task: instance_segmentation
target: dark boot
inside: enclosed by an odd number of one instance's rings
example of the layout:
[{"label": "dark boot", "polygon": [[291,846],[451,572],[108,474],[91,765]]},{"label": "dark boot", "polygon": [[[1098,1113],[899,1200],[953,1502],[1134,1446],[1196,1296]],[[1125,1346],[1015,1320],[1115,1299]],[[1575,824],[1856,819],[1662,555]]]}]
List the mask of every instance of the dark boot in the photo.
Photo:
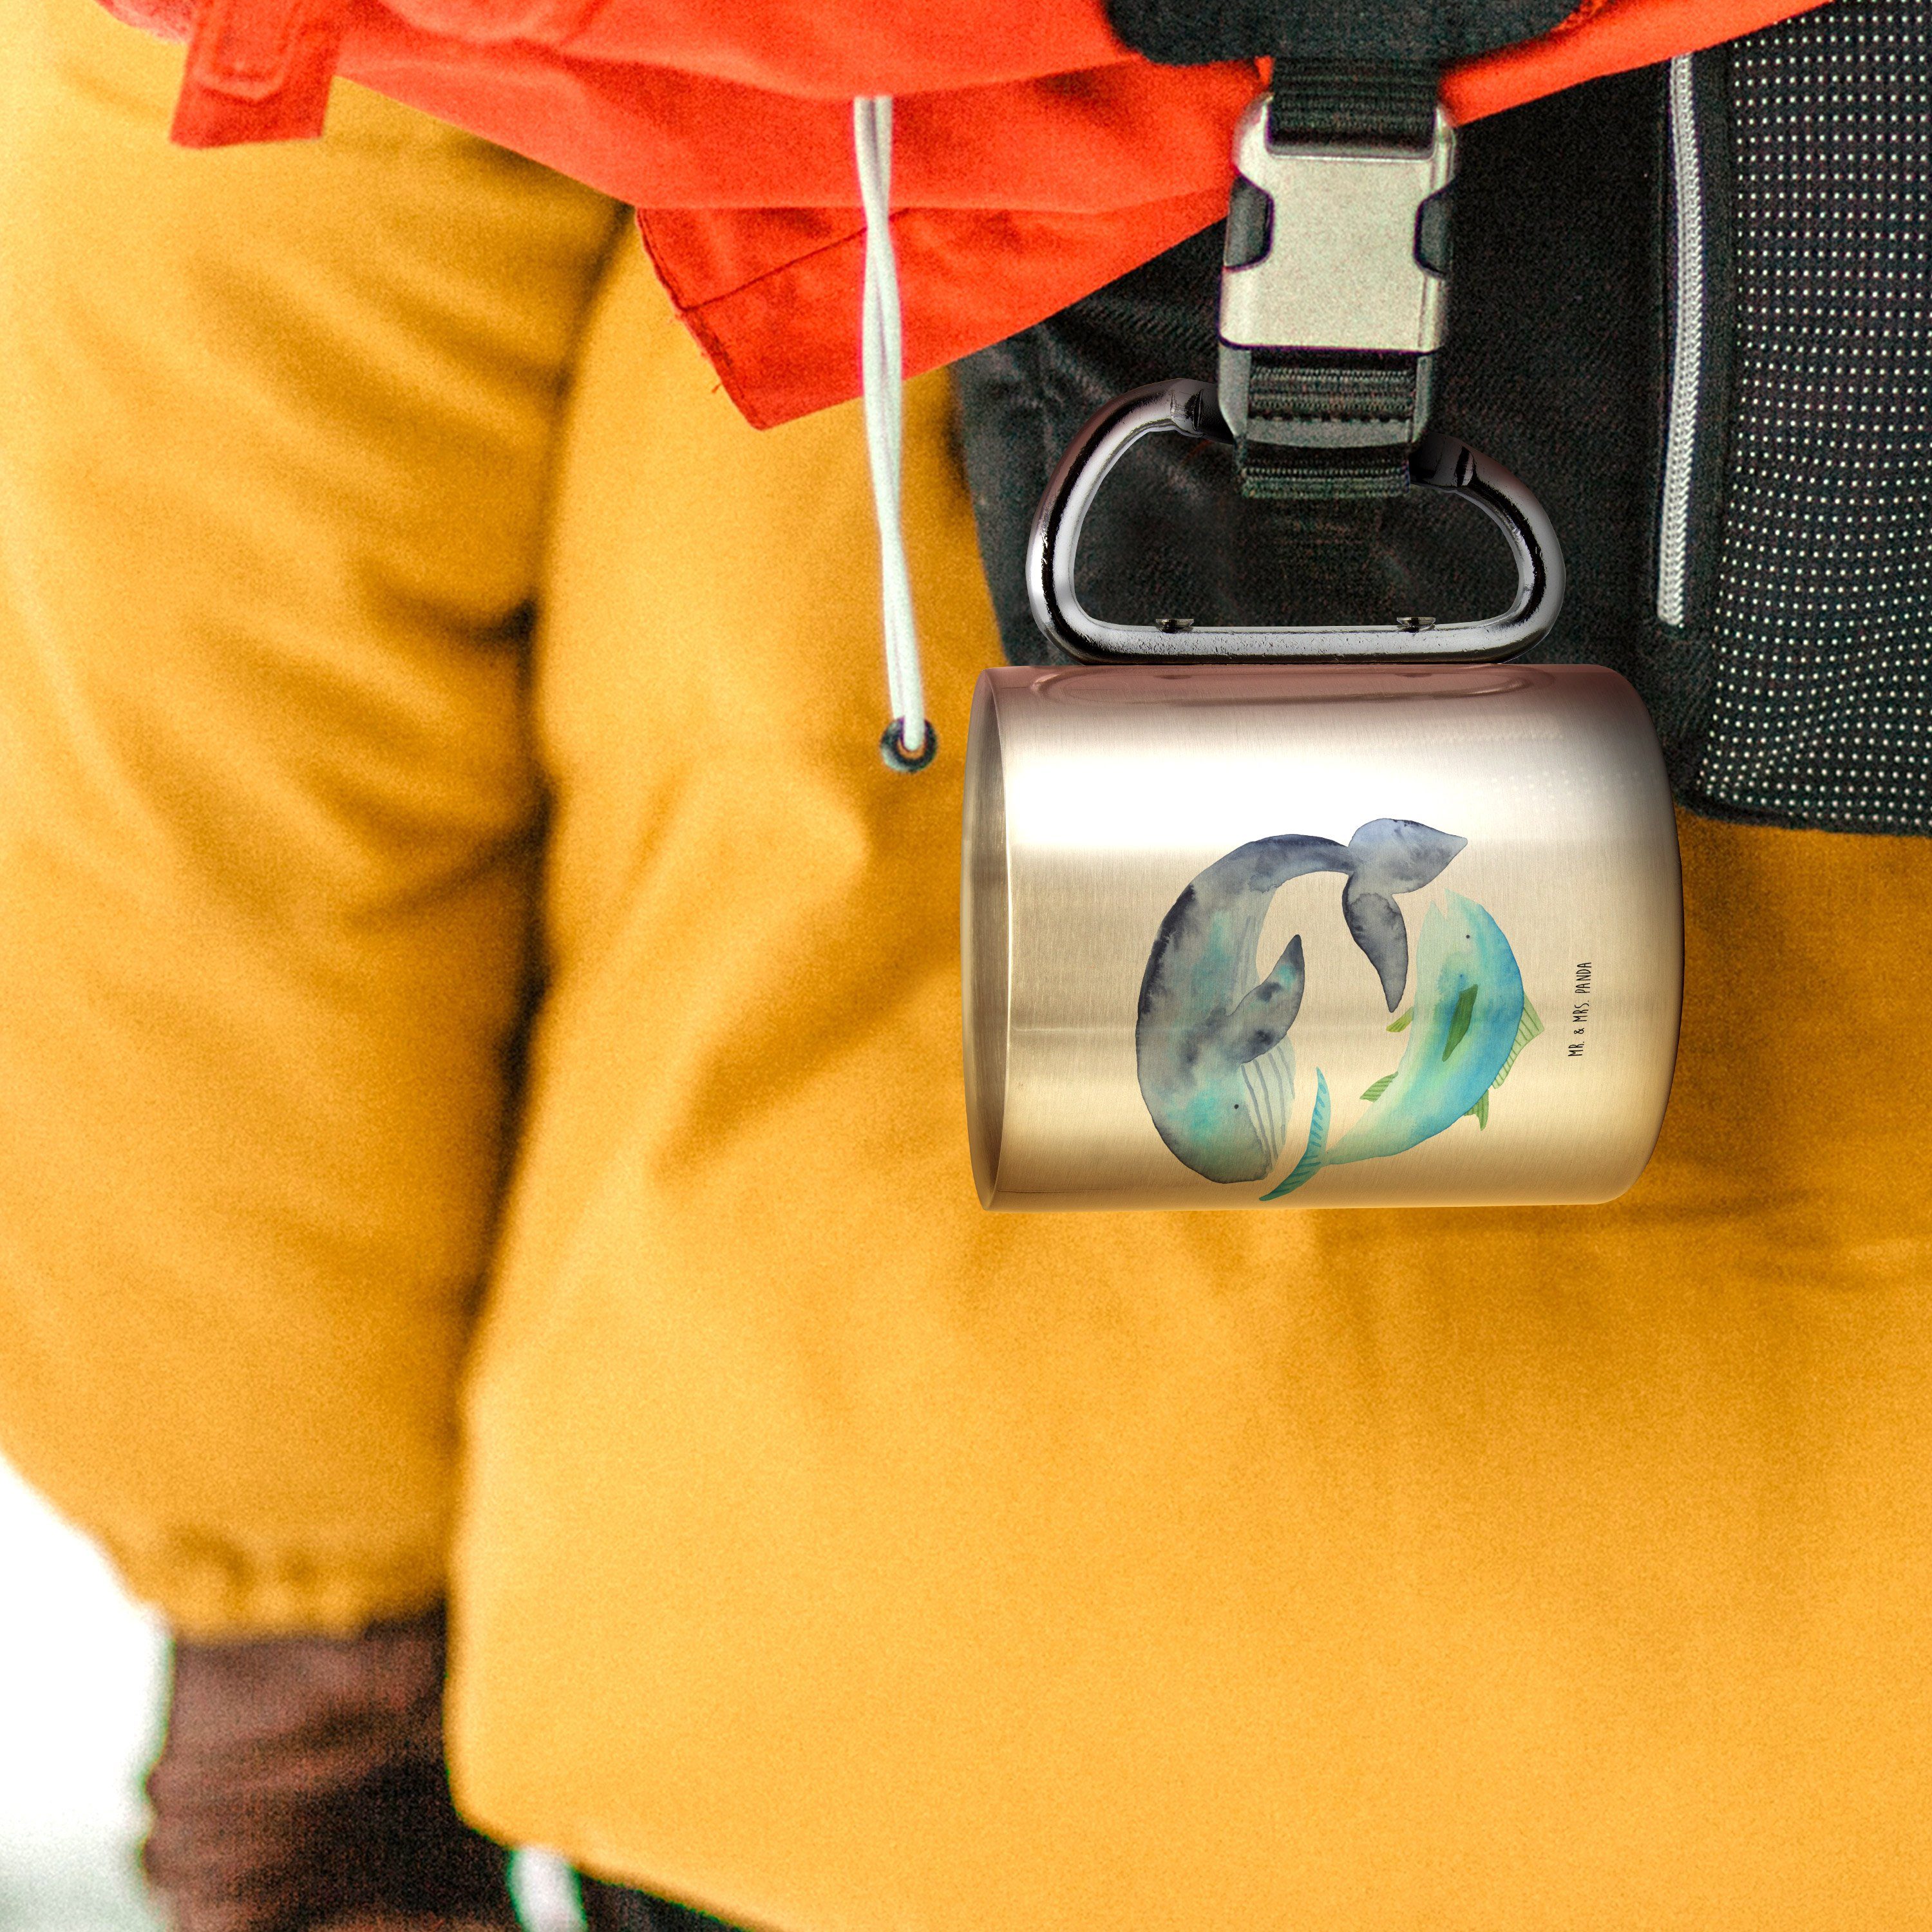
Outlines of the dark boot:
[{"label": "dark boot", "polygon": [[586,1932],[734,1932],[725,1923],[695,1910],[638,1890],[579,1874]]},{"label": "dark boot", "polygon": [[450,1799],[441,1733],[446,1631],[440,1610],[340,1640],[310,1637],[175,1645],[173,1684],[165,1743],[147,1781],[154,1820],[142,1858],[150,1887],[173,1932],[452,1932],[455,1927],[510,1928],[517,1923],[506,1884],[506,1852],[460,1821]]}]

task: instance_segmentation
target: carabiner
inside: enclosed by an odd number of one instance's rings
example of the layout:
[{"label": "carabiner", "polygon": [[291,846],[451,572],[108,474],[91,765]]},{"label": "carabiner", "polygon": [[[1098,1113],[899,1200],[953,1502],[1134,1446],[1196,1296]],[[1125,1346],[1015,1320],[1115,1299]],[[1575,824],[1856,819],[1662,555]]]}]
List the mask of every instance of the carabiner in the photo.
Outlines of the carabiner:
[{"label": "carabiner", "polygon": [[1426,435],[1410,456],[1410,480],[1415,485],[1452,491],[1482,512],[1503,532],[1516,568],[1516,593],[1507,610],[1490,618],[1438,623],[1423,618],[1349,628],[1198,625],[1172,617],[1143,625],[1114,623],[1094,617],[1083,608],[1075,588],[1075,568],[1083,524],[1106,476],[1142,437],[1163,432],[1232,442],[1212,386],[1183,379],[1128,392],[1096,412],[1074,437],[1042,499],[1030,532],[1025,575],[1032,614],[1041,629],[1081,662],[1128,663],[1303,660],[1494,661],[1516,656],[1543,638],[1555,623],[1563,602],[1566,576],[1559,544],[1548,517],[1528,488],[1498,464],[1446,435]]}]

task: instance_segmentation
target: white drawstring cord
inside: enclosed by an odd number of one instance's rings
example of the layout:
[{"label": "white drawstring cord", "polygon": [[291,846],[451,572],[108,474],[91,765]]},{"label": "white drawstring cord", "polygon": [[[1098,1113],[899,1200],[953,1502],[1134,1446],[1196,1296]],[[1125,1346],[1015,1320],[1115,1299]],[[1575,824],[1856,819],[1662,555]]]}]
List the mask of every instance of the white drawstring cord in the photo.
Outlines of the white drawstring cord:
[{"label": "white drawstring cord", "polygon": [[882,754],[895,769],[916,771],[930,763],[937,745],[926,720],[921,663],[902,520],[903,422],[902,330],[896,262],[889,226],[892,98],[867,97],[854,100],[854,122],[857,172],[866,220],[862,342],[862,378],[868,450],[879,537],[886,667],[892,718],[881,741]]}]

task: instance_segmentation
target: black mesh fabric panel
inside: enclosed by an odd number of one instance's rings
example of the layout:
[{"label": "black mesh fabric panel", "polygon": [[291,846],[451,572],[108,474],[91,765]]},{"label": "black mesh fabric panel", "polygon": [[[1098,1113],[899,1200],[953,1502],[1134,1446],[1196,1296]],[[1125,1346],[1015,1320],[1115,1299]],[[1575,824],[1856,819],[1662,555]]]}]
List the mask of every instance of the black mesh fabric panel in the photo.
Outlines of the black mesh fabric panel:
[{"label": "black mesh fabric panel", "polygon": [[1834,0],[1833,4],[1738,43],[1732,55],[1736,321],[1732,460],[1713,617],[1715,704],[1695,787],[1700,802],[1778,822],[1889,832],[1932,831],[1932,15],[1924,0]]}]

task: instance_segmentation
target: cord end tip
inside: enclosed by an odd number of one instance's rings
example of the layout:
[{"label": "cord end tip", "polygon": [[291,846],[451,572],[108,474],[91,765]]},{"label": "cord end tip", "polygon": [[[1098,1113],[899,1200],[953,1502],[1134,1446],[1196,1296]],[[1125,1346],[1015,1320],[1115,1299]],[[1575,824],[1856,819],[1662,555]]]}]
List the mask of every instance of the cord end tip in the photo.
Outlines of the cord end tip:
[{"label": "cord end tip", "polygon": [[924,722],[922,739],[916,750],[908,751],[905,740],[904,719],[895,718],[888,725],[879,741],[882,760],[889,767],[900,772],[911,773],[923,770],[932,763],[937,754],[938,742],[936,734],[929,721]]}]

